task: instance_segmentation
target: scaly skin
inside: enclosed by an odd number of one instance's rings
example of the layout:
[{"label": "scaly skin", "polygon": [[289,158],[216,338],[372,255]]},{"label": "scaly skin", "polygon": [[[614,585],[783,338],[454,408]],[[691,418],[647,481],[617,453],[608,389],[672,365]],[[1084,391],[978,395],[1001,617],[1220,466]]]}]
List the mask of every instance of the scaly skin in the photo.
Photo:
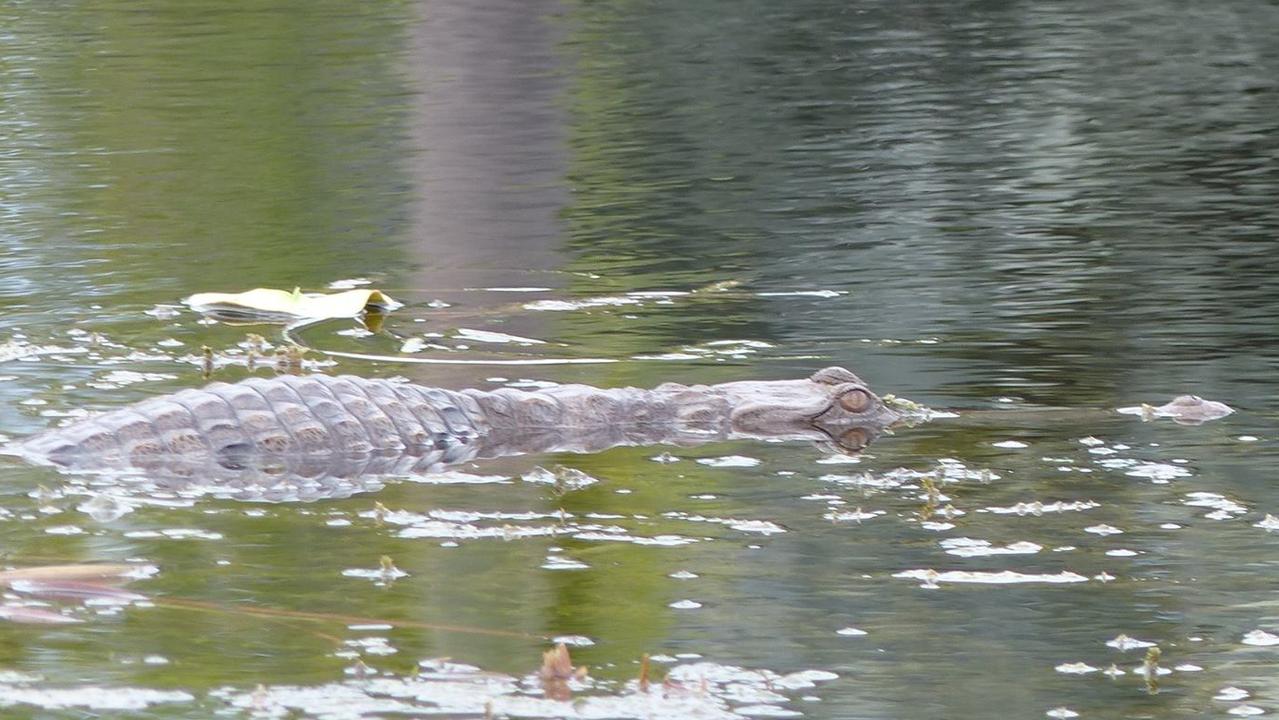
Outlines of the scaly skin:
[{"label": "scaly skin", "polygon": [[334,496],[360,490],[360,476],[418,474],[474,459],[538,452],[594,452],[618,445],[693,444],[738,438],[816,440],[856,453],[899,418],[858,377],[843,368],[827,368],[803,380],[734,382],[708,386],[665,384],[651,390],[564,385],[532,392],[511,389],[454,391],[347,376],[253,378],[234,384],[219,383],[148,400],[33,436],[6,450],[30,461],[76,471],[129,473],[156,479],[187,480],[240,487],[262,499],[271,499],[270,487],[288,488],[284,495]]}]

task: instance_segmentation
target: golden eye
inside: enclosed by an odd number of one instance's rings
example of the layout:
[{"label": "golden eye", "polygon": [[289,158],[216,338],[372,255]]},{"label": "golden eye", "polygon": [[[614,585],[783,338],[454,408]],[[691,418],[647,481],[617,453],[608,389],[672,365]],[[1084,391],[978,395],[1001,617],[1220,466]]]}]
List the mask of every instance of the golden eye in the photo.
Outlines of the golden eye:
[{"label": "golden eye", "polygon": [[869,436],[865,429],[861,428],[851,428],[843,433],[839,439],[839,445],[843,448],[847,450],[859,451],[869,444]]},{"label": "golden eye", "polygon": [[838,401],[841,407],[846,410],[853,413],[861,413],[869,409],[873,403],[873,398],[869,392],[863,389],[852,389],[839,396]]}]

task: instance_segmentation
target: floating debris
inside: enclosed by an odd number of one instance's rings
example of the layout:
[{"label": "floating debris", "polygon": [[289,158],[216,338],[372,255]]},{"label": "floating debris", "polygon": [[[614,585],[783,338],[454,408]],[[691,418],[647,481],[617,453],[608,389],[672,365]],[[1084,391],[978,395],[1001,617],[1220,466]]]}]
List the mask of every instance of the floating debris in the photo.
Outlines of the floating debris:
[{"label": "floating debris", "polygon": [[1054,668],[1057,672],[1065,674],[1073,674],[1080,675],[1098,672],[1099,668],[1087,664],[1082,662],[1077,662],[1073,663],[1066,663],[1058,665]]},{"label": "floating debris", "polygon": [[1224,403],[1204,399],[1194,395],[1182,395],[1163,405],[1157,407],[1145,404],[1139,406],[1121,407],[1117,411],[1122,414],[1140,416],[1144,422],[1161,418],[1169,418],[1178,424],[1195,425],[1225,417],[1236,412]]},{"label": "floating debris", "polygon": [[539,568],[547,570],[582,570],[589,569],[591,566],[586,563],[559,555],[549,555]]},{"label": "floating debris", "polygon": [[1272,514],[1267,513],[1262,520],[1254,524],[1254,526],[1271,532],[1279,530],[1279,518]]},{"label": "floating debris", "polygon": [[616,296],[604,296],[571,301],[563,300],[543,300],[530,302],[523,305],[523,309],[535,311],[572,311],[590,308],[603,307],[615,307],[640,304],[640,299],[632,297]]},{"label": "floating debris", "polygon": [[823,518],[835,523],[852,522],[860,523],[866,520],[872,519],[879,516],[885,515],[886,511],[882,510],[864,511],[860,507],[852,511],[834,511],[823,514]]},{"label": "floating debris", "polygon": [[1130,650],[1155,647],[1156,643],[1137,639],[1130,637],[1125,634],[1121,634],[1110,640],[1104,643],[1109,647],[1125,652]]},{"label": "floating debris", "polygon": [[1184,505],[1192,507],[1202,507],[1212,509],[1216,512],[1205,514],[1205,518],[1217,520],[1228,520],[1248,512],[1247,507],[1220,494],[1208,492],[1192,492],[1185,495]]},{"label": "floating debris", "polygon": [[84,354],[89,352],[89,348],[77,346],[65,347],[53,345],[34,345],[22,340],[10,340],[0,344],[0,363],[18,360],[31,360],[44,355],[65,355]]},{"label": "floating debris", "polygon": [[1061,501],[1045,503],[1039,501],[1021,502],[1011,506],[995,507],[987,507],[977,511],[1001,515],[1009,514],[1023,516],[1038,516],[1048,513],[1077,512],[1100,507],[1099,503],[1089,500],[1071,502]]},{"label": "floating debris", "polygon": [[128,687],[107,688],[96,686],[46,688],[0,685],[0,707],[11,707],[19,705],[29,705],[46,709],[59,710],[78,708],[96,711],[133,711],[144,710],[154,705],[194,702],[195,698],[189,693],[182,691],[166,691]]},{"label": "floating debris", "polygon": [[574,667],[567,645],[561,641],[554,649],[544,652],[542,664],[538,672],[544,691],[549,698],[560,700],[566,700],[570,698],[572,689],[569,685],[570,681],[583,681],[589,674],[585,666]]},{"label": "floating debris", "polygon": [[1113,467],[1119,465],[1127,466],[1129,468],[1123,473],[1127,476],[1148,479],[1154,484],[1168,484],[1171,480],[1193,476],[1191,471],[1182,466],[1156,462],[1123,461],[1122,463],[1099,463],[1105,466]]},{"label": "floating debris", "polygon": [[563,466],[555,466],[552,471],[537,465],[533,470],[521,476],[521,480],[525,482],[552,485],[558,494],[576,491],[598,484],[599,480],[580,470]]},{"label": "floating debris", "polygon": [[1044,548],[1040,545],[1026,541],[1016,542],[1003,547],[992,545],[989,541],[969,538],[949,538],[942,540],[939,544],[944,548],[946,553],[962,557],[980,557],[1002,555],[1019,555],[1036,554]]},{"label": "floating debris", "polygon": [[223,534],[196,528],[167,528],[159,530],[141,530],[125,532],[124,537],[137,539],[158,538],[162,537],[176,540],[191,539],[209,540],[214,541],[223,539]]},{"label": "floating debris", "polygon": [[384,555],[379,558],[379,566],[373,575],[362,575],[355,571],[347,570],[342,573],[347,576],[372,577],[384,584],[409,575],[410,574],[397,568],[390,556]]},{"label": "floating debris", "polygon": [[1162,652],[1158,646],[1148,648],[1143,660],[1143,673],[1148,676],[1158,675],[1160,669],[1158,665]]},{"label": "floating debris", "polygon": [[1241,642],[1247,645],[1265,647],[1270,646],[1279,645],[1279,636],[1259,629],[1248,632],[1244,635]]},{"label": "floating debris", "polygon": [[756,467],[762,462],[758,459],[744,456],[734,455],[728,456],[709,458],[701,458],[696,461],[699,464],[716,468],[739,468]]},{"label": "floating debris", "polygon": [[663,517],[691,522],[709,523],[721,525],[742,532],[764,535],[780,534],[787,532],[786,528],[772,522],[764,520],[746,520],[734,518],[728,518],[710,517],[701,515],[685,513],[681,511],[672,511],[661,514]]},{"label": "floating debris", "polygon": [[181,307],[176,305],[162,304],[158,304],[148,310],[144,311],[144,314],[159,319],[171,319],[181,315]]},{"label": "floating debris", "polygon": [[209,702],[269,717],[288,717],[298,713],[317,720],[349,720],[360,717],[463,716],[526,718],[572,717],[647,720],[651,718],[701,718],[705,720],[741,720],[745,718],[795,716],[801,714],[785,707],[792,695],[840,677],[833,673],[813,669],[785,674],[706,662],[674,665],[660,683],[652,677],[652,663],[677,661],[677,657],[655,656],[640,660],[639,678],[622,683],[598,680],[584,673],[559,646],[545,653],[541,669],[525,678],[516,678],[448,660],[423,660],[414,675],[400,678],[389,673],[372,673],[358,681],[311,686],[263,686],[246,691],[223,687],[208,694]]},{"label": "floating debris", "polygon": [[106,373],[93,380],[86,381],[84,384],[89,387],[106,390],[117,389],[125,386],[139,383],[160,382],[170,380],[176,380],[178,376],[174,374],[164,373],[148,373],[123,370],[114,370]]},{"label": "floating debris", "polygon": [[359,278],[343,279],[334,281],[328,284],[328,289],[341,290],[348,290],[372,284],[371,280],[361,277]]}]

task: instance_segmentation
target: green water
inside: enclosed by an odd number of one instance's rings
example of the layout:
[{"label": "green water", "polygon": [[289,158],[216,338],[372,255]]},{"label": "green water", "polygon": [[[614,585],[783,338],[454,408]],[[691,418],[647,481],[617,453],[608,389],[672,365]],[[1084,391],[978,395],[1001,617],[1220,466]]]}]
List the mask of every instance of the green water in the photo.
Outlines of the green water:
[{"label": "green water", "polygon": [[[0,2],[0,433],[15,439],[72,415],[201,384],[201,346],[232,359],[252,332],[278,343],[278,327],[209,324],[179,305],[192,292],[270,287],[322,290],[337,280],[364,279],[404,303],[375,334],[342,319],[300,333],[317,348],[375,355],[461,360],[607,359],[603,364],[493,366],[306,358],[312,369],[482,389],[538,381],[625,385],[800,377],[831,363],[852,367],[878,390],[961,413],[882,438],[852,463],[805,444],[736,443],[497,459],[316,502],[265,504],[125,487],[8,462],[0,465],[0,560],[6,566],[123,561],[158,570],[128,586],[151,599],[119,609],[51,600],[79,625],[0,624],[0,713],[7,717],[278,717],[497,716],[918,718],[1203,716],[1278,711],[1277,658],[1275,491],[1279,294],[1279,8],[1259,0],[1215,4],[708,2],[106,2],[83,5]],[[568,704],[542,700],[533,674],[553,637],[576,637],[573,656],[595,678]],[[1196,428],[1120,415],[1113,410],[1188,392],[1229,403],[1237,414]],[[571,492],[521,478],[559,464],[599,481]],[[633,686],[644,653],[684,687],[643,694]],[[1106,646],[1122,635],[1159,645],[1161,674],[1142,674],[1145,650]],[[421,662],[444,656],[491,674],[460,673],[414,677]],[[107,521],[78,508],[105,494],[131,511]],[[544,344],[477,342],[459,328],[544,340]],[[376,573],[383,555],[408,575],[388,582]],[[213,377],[234,381],[250,371],[229,363]]]}]

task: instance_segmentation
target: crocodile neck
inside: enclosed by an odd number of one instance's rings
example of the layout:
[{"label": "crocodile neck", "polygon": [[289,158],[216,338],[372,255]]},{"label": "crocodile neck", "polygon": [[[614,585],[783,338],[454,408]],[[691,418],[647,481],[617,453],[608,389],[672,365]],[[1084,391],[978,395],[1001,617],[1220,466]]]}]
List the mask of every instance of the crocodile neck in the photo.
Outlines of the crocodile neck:
[{"label": "crocodile neck", "polygon": [[482,457],[557,451],[583,453],[597,452],[614,446],[664,444],[690,445],[733,437],[733,403],[713,387],[665,385],[653,390],[634,388],[603,389],[582,385],[563,385],[533,392],[509,389],[488,392],[469,390],[463,393],[473,399],[481,411],[487,430],[478,440]]}]

